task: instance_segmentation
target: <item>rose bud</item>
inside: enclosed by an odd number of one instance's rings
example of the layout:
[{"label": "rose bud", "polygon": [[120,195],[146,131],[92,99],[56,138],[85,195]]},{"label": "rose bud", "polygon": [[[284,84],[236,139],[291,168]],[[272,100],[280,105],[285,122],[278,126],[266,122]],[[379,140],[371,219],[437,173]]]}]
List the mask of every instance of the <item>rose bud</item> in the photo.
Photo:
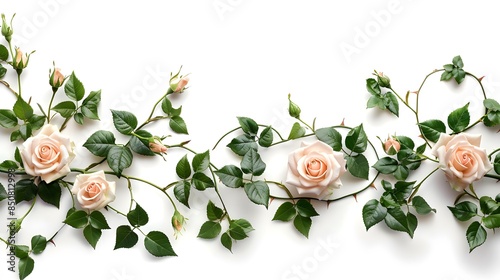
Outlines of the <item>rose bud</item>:
[{"label": "rose bud", "polygon": [[7,42],[10,42],[12,38],[13,32],[12,25],[12,21],[15,15],[14,13],[13,17],[12,17],[10,26],[7,24],[6,19],[4,14],[1,15],[2,21],[2,25],[1,30],[2,34],[5,38]]},{"label": "rose bud", "polygon": [[184,77],[180,76],[170,80],[170,89],[175,93],[181,93],[186,89],[186,85],[187,85],[189,81],[189,77],[185,76]]},{"label": "rose bud", "polygon": [[25,69],[28,63],[28,57],[18,48],[16,48],[16,53],[15,58],[13,62],[13,66],[16,70],[20,70]]},{"label": "rose bud", "polygon": [[390,82],[390,81],[389,77],[385,75],[381,72],[379,72],[375,71],[375,74],[377,77],[378,84],[382,87],[389,88],[391,87]]},{"label": "rose bud", "polygon": [[290,97],[290,93],[288,96],[289,102],[289,106],[288,111],[290,116],[294,118],[300,118],[301,109],[300,108],[298,105],[291,101]]},{"label": "rose bud", "polygon": [[51,88],[56,89],[62,86],[64,82],[65,78],[62,73],[61,73],[59,68],[54,68],[54,69],[50,71],[49,80],[49,84],[53,87]]},{"label": "rose bud", "polygon": [[384,151],[389,155],[393,155],[397,154],[400,150],[401,146],[399,142],[395,139],[391,137],[384,142]]},{"label": "rose bud", "polygon": [[150,148],[152,152],[157,153],[161,153],[159,154],[166,153],[167,151],[167,147],[160,142],[159,140],[155,140],[154,142],[150,142],[149,144],[149,148]]}]

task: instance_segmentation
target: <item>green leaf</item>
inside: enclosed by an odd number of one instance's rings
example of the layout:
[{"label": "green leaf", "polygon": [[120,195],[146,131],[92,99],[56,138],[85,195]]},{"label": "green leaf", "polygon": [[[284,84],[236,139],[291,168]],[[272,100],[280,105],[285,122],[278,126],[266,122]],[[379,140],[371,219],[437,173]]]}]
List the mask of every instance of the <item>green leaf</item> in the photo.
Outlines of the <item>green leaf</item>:
[{"label": "green leaf", "polygon": [[6,75],[7,71],[7,69],[0,64],[0,79],[4,77]]},{"label": "green leaf", "polygon": [[14,194],[16,204],[20,203],[22,201],[30,201],[35,198],[38,191],[38,187],[34,184],[32,180],[28,179],[23,179],[15,183],[15,191],[14,189],[15,196]]},{"label": "green leaf", "polygon": [[29,256],[30,250],[29,246],[23,245],[15,245],[15,256],[21,259],[25,258]]},{"label": "green leaf", "polygon": [[175,132],[181,134],[188,134],[188,132],[186,124],[183,118],[179,116],[174,116],[170,118],[169,124],[170,128]]},{"label": "green leaf", "polygon": [[51,108],[55,111],[57,112],[64,118],[69,118],[75,113],[76,109],[76,105],[71,101],[64,101],[60,103]]},{"label": "green leaf", "polygon": [[85,90],[83,85],[79,79],[76,76],[74,72],[72,72],[72,73],[67,79],[64,88],[66,94],[70,99],[75,101],[79,101],[83,98],[85,94]]},{"label": "green leaf", "polygon": [[215,171],[215,173],[219,178],[225,186],[232,188],[238,188],[243,186],[243,172],[237,166],[233,165],[227,165],[217,171]]},{"label": "green leaf", "polygon": [[15,130],[11,133],[10,137],[10,141],[12,142],[16,141],[20,139],[22,139],[21,136],[21,134],[19,130]]},{"label": "green leaf", "polygon": [[312,205],[308,200],[304,199],[299,199],[297,202],[296,206],[297,212],[300,216],[307,217],[311,217],[320,215],[316,212],[316,211]]},{"label": "green leaf", "polygon": [[220,238],[221,243],[224,247],[230,251],[232,250],[232,239],[228,233],[226,232],[221,235],[221,240]]},{"label": "green leaf", "polygon": [[194,187],[198,190],[202,191],[206,189],[206,188],[210,188],[215,187],[215,185],[211,178],[206,175],[205,174],[200,172],[197,172],[193,174],[191,182]]},{"label": "green leaf", "polygon": [[8,198],[8,195],[3,185],[0,182],[0,201],[1,201]]},{"label": "green leaf", "polygon": [[382,110],[386,110],[386,106],[384,98],[380,96],[376,95],[371,95],[367,102],[367,108],[372,108],[376,107]]},{"label": "green leaf", "polygon": [[113,146],[109,151],[107,157],[107,161],[109,166],[115,173],[120,178],[123,170],[127,168],[132,164],[133,156],[131,150],[126,146]]},{"label": "green leaf", "polygon": [[240,156],[244,156],[250,149],[254,149],[257,150],[258,146],[254,138],[246,134],[242,134],[231,140],[231,142],[226,146],[228,147],[235,153]]},{"label": "green leaf", "polygon": [[294,225],[297,230],[307,238],[308,238],[309,233],[312,223],[312,221],[310,217],[304,217],[300,215],[298,215],[294,218],[293,223]]},{"label": "green leaf", "polygon": [[367,146],[368,140],[367,136],[363,128],[363,124],[359,125],[359,126],[355,127],[349,131],[346,137],[345,142],[346,147],[352,151],[358,153],[362,153],[366,150]]},{"label": "green leaf", "polygon": [[481,245],[486,241],[487,237],[487,233],[483,226],[477,221],[473,221],[467,229],[466,234],[467,239],[469,246],[470,251],[468,252],[471,252],[476,248]]},{"label": "green leaf", "polygon": [[259,137],[259,138],[258,142],[260,146],[265,147],[269,147],[272,145],[273,139],[273,132],[271,126],[267,126],[269,127],[264,128]]},{"label": "green leaf", "polygon": [[411,237],[413,236],[416,229],[418,225],[418,221],[417,217],[413,214],[409,212],[407,213],[408,229]]},{"label": "green leaf", "polygon": [[468,102],[466,105],[453,111],[453,112],[449,114],[447,121],[448,121],[448,125],[454,132],[458,133],[463,131],[469,125],[470,121],[470,115],[468,110],[469,104]]},{"label": "green leaf", "polygon": [[187,158],[187,155],[184,155],[178,162],[176,166],[176,175],[182,179],[186,179],[190,177],[191,173],[191,169],[190,164]]},{"label": "green leaf", "polygon": [[46,117],[41,115],[33,114],[28,120],[28,121],[31,125],[33,131],[34,130],[35,131],[40,129],[45,123]]},{"label": "green leaf", "polygon": [[413,150],[415,146],[414,141],[410,138],[406,136],[395,136],[396,140],[401,144],[401,146],[410,150]]},{"label": "green leaf", "polygon": [[219,235],[221,231],[221,227],[220,223],[211,221],[206,221],[201,227],[197,237],[205,239],[211,239],[215,238]]},{"label": "green leaf", "polygon": [[463,68],[464,66],[464,64],[461,58],[461,56],[457,55],[459,56],[455,56],[452,61],[453,65],[454,65],[459,68]]},{"label": "green leaf", "polygon": [[88,223],[89,219],[87,214],[88,213],[82,210],[78,210],[70,213],[69,214],[63,222],[68,225],[69,225],[74,228],[81,228],[85,227]]},{"label": "green leaf", "polygon": [[102,231],[91,226],[92,225],[88,225],[84,228],[83,233],[85,238],[91,246],[95,249],[96,246],[102,234]]},{"label": "green leaf", "polygon": [[103,157],[107,157],[108,153],[111,148],[116,146],[115,141],[116,141],[115,137],[112,132],[103,130],[98,130],[91,135],[86,141],[83,145],[86,148],[93,154],[97,156]]},{"label": "green leaf", "polygon": [[45,249],[47,244],[47,242],[46,238],[40,235],[36,235],[31,238],[31,245],[32,251],[34,254],[38,254],[42,253]]},{"label": "green leaf", "polygon": [[105,217],[104,216],[100,211],[92,211],[89,216],[89,222],[91,226],[97,229],[110,229]]},{"label": "green leaf", "polygon": [[354,176],[362,179],[366,179],[366,181],[369,177],[369,164],[367,159],[366,158],[363,154],[357,154],[359,155],[351,156],[347,156],[347,170]]},{"label": "green leaf", "polygon": [[404,212],[402,211],[400,207],[396,207],[398,208],[391,208],[387,209],[387,214],[384,219],[384,220],[388,227],[396,231],[400,231],[405,232],[409,234],[412,239],[413,237],[413,231],[411,231],[409,226],[408,219]]},{"label": "green leaf", "polygon": [[499,104],[496,100],[489,98],[488,98],[483,101],[483,103],[484,107],[489,110],[498,111],[500,111],[500,102]]},{"label": "green leaf", "polygon": [[203,153],[199,153],[194,156],[192,162],[193,171],[196,172],[202,172],[209,168],[210,164],[210,155],[208,150]]},{"label": "green leaf", "polygon": [[246,117],[237,117],[239,123],[242,129],[245,133],[251,135],[249,136],[254,136],[258,133],[258,129],[259,129],[258,125],[253,119]]},{"label": "green leaf", "polygon": [[418,214],[425,215],[431,212],[436,212],[436,210],[430,207],[423,197],[419,196],[415,196],[412,200],[412,205],[415,209]]},{"label": "green leaf", "polygon": [[387,208],[383,207],[378,200],[374,199],[371,199],[364,205],[362,211],[362,215],[365,227],[367,231],[371,227],[385,219],[385,218],[387,214]]},{"label": "green leaf", "polygon": [[162,101],[161,108],[162,106],[162,111],[170,117],[177,116],[178,116],[181,114],[182,110],[182,106],[178,107],[180,108],[175,108],[173,107],[171,102],[168,98],[168,96],[166,96]]},{"label": "green leaf", "polygon": [[223,209],[222,209],[218,207],[211,201],[209,201],[207,205],[207,218],[211,221],[213,221],[221,219],[223,217],[224,213]]},{"label": "green leaf", "polygon": [[34,268],[34,260],[30,257],[28,255],[28,257],[20,259],[19,262],[19,279],[22,280],[24,279],[31,274]]},{"label": "green leaf", "polygon": [[127,225],[121,225],[123,226],[119,226],[116,230],[116,238],[114,250],[121,248],[130,248],[134,246],[135,246],[138,241],[138,237],[136,233]]},{"label": "green leaf", "polygon": [[393,174],[396,179],[402,181],[406,180],[409,175],[409,171],[407,167],[406,166],[398,165],[397,169],[396,170]]},{"label": "green leaf", "polygon": [[375,95],[380,95],[381,93],[380,87],[377,81],[378,80],[376,80],[372,78],[368,78],[366,81],[366,88],[370,94]]},{"label": "green leaf", "polygon": [[316,137],[321,141],[331,146],[334,151],[341,151],[342,147],[342,136],[337,130],[332,127],[328,127],[326,128],[321,128],[316,130],[315,133]]},{"label": "green leaf", "polygon": [[480,203],[480,208],[482,213],[487,215],[490,214],[496,210],[499,209],[500,205],[500,204],[493,199],[493,198],[486,196],[482,196],[479,201]]},{"label": "green leaf", "polygon": [[9,52],[8,50],[4,45],[0,44],[0,60],[5,61],[9,58]]},{"label": "green leaf", "polygon": [[97,90],[99,91],[91,91],[89,95],[84,99],[82,103],[81,110],[82,114],[86,117],[93,120],[99,120],[98,110],[98,106],[101,100],[101,90]]},{"label": "green leaf", "polygon": [[446,128],[445,124],[441,121],[436,119],[432,120],[430,120],[419,123],[419,126],[422,131],[424,137],[429,140],[433,142],[437,142],[439,138],[441,133],[445,133],[446,132]]},{"label": "green leaf", "polygon": [[396,199],[392,193],[392,191],[387,191],[381,196],[380,201],[381,205],[387,208],[398,208],[400,207],[400,203],[396,201]]},{"label": "green leaf", "polygon": [[394,186],[394,191],[393,193],[396,198],[398,202],[402,202],[406,200],[412,192],[415,181],[410,182],[402,181],[398,181]]},{"label": "green leaf", "polygon": [[116,129],[121,133],[125,135],[130,135],[134,130],[137,127],[138,123],[137,119],[135,115],[129,112],[125,111],[111,110],[113,119],[113,122]]},{"label": "green leaf", "polygon": [[147,212],[137,203],[136,204],[135,209],[134,209],[127,213],[127,218],[130,224],[134,227],[138,227],[146,225],[148,223],[149,219]]},{"label": "green leaf", "polygon": [[187,207],[189,208],[189,203],[188,203],[190,192],[190,183],[187,181],[183,180],[176,183],[174,189],[174,194],[178,201],[182,203]]},{"label": "green leaf", "polygon": [[295,122],[292,127],[292,128],[288,137],[288,140],[291,140],[299,138],[304,136],[306,131],[298,122]]},{"label": "green leaf", "polygon": [[25,124],[20,126],[19,128],[19,132],[22,139],[26,141],[32,134],[32,128],[30,124],[28,123]]},{"label": "green leaf", "polygon": [[262,175],[265,170],[266,166],[266,165],[262,160],[258,152],[254,149],[250,149],[243,157],[241,163],[241,167],[242,171],[246,174],[251,174],[255,176],[259,176]]},{"label": "green leaf", "polygon": [[56,207],[57,208],[59,208],[62,191],[58,181],[54,181],[48,184],[43,181],[41,181],[38,185],[38,195],[43,201]]},{"label": "green leaf", "polygon": [[23,161],[18,147],[16,147],[14,154],[14,158],[19,164],[19,166],[24,167],[23,165]]},{"label": "green leaf", "polygon": [[291,220],[297,215],[297,211],[294,205],[290,202],[284,202],[284,203],[280,205],[275,214],[272,220],[286,221],[290,221]]},{"label": "green leaf", "polygon": [[250,223],[247,220],[243,219],[238,219],[236,220],[231,220],[229,225],[229,229],[228,232],[231,237],[236,240],[241,240],[247,237],[248,237],[248,233],[254,230]]},{"label": "green leaf", "polygon": [[172,247],[168,238],[164,233],[157,231],[150,231],[146,236],[144,242],[145,247],[149,253],[150,253],[154,256],[158,257],[171,256],[177,256]]},{"label": "green leaf", "polygon": [[28,120],[33,114],[33,109],[23,98],[19,97],[18,98],[13,107],[13,111],[14,113],[19,119],[24,120]]},{"label": "green leaf", "polygon": [[454,207],[448,206],[449,209],[455,217],[456,218],[460,221],[467,221],[477,215],[477,206],[473,203],[468,201],[464,201],[455,205]]},{"label": "green leaf", "polygon": [[84,115],[82,113],[78,112],[73,116],[73,117],[76,123],[81,124],[79,125],[83,125],[84,119]]},{"label": "green leaf", "polygon": [[[129,141],[130,147],[131,149],[138,154],[146,156],[152,156],[156,155],[149,147],[149,141],[145,139],[142,139],[134,135],[130,139],[130,143]],[[149,138],[153,137],[152,134],[144,130],[138,130],[134,132],[135,134],[141,136],[139,137]]]},{"label": "green leaf", "polygon": [[262,181],[253,181],[255,182],[250,182],[245,184],[244,186],[245,194],[246,192],[248,198],[254,203],[259,205],[263,205],[267,208],[268,207],[269,199],[269,195],[270,193],[269,188],[266,182]]},{"label": "green leaf", "polygon": [[14,111],[5,109],[0,109],[0,126],[4,127],[5,128],[13,128],[17,126],[18,124],[18,120],[16,114],[15,115]]},{"label": "green leaf", "polygon": [[446,81],[450,80],[453,76],[453,75],[451,71],[446,71],[442,73],[440,79],[442,81]]},{"label": "green leaf", "polygon": [[494,214],[483,218],[482,221],[485,227],[490,229],[499,228],[500,226],[500,214]]},{"label": "green leaf", "polygon": [[373,165],[374,170],[375,169],[382,174],[390,174],[394,173],[397,169],[399,164],[398,161],[393,158],[389,157],[384,157],[380,159]]},{"label": "green leaf", "polygon": [[18,169],[18,164],[14,161],[8,160],[6,160],[1,163],[0,164],[0,168],[7,170],[11,169],[15,170]]},{"label": "green leaf", "polygon": [[391,92],[388,92],[383,95],[384,97],[384,104],[386,109],[390,111],[394,115],[399,117],[399,105],[398,100],[395,94]]},{"label": "green leaf", "polygon": [[500,153],[497,153],[494,160],[494,165],[493,163],[494,170],[496,173],[500,175]]}]

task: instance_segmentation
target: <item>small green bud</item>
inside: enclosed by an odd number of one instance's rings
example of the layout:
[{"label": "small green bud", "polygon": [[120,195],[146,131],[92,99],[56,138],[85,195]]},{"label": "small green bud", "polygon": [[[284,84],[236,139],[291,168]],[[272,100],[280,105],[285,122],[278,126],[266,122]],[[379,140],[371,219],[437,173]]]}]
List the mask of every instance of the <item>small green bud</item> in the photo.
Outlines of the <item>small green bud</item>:
[{"label": "small green bud", "polygon": [[290,96],[290,94],[288,95],[289,103],[288,111],[291,117],[296,118],[300,118],[301,109],[300,108],[298,105],[291,101]]},{"label": "small green bud", "polygon": [[13,15],[9,26],[6,20],[5,14],[1,14],[2,22],[1,30],[2,34],[9,43],[11,41],[13,33],[12,25],[12,21],[15,15],[15,14]]},{"label": "small green bud", "polygon": [[374,75],[377,76],[377,80],[378,84],[382,87],[389,88],[391,87],[390,82],[390,78],[382,73],[383,72],[378,72],[376,70]]}]

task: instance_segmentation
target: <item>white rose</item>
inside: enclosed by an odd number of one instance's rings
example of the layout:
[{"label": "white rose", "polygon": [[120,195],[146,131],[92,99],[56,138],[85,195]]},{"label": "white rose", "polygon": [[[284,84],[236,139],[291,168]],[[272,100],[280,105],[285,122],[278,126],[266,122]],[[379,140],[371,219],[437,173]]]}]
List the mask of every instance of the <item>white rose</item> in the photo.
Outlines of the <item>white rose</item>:
[{"label": "white rose", "polygon": [[24,142],[20,148],[20,152],[26,173],[33,176],[38,176],[47,183],[51,182],[66,175],[71,171],[69,165],[75,156],[74,151],[75,145],[69,138],[61,134],[55,125],[46,124],[37,135],[29,138]]},{"label": "white rose", "polygon": [[493,167],[488,159],[485,149],[480,148],[481,135],[475,135],[463,133],[452,136],[442,133],[438,141],[432,149],[432,154],[438,158],[440,167],[444,172],[452,188],[458,191],[462,191],[475,181],[480,179]]},{"label": "white rose", "polygon": [[319,140],[309,144],[303,142],[300,148],[296,150],[289,155],[288,168],[286,183],[294,186],[297,190],[299,195],[312,197],[320,199],[325,199],[332,194],[334,188],[339,188],[342,184],[340,178],[346,170],[346,162],[342,153],[334,151],[330,146]]},{"label": "white rose", "polygon": [[115,182],[110,182],[106,180],[104,171],[103,170],[97,172],[88,174],[81,174],[77,175],[71,191],[76,197],[82,208],[93,211],[102,209],[115,199],[115,192],[116,186]]}]

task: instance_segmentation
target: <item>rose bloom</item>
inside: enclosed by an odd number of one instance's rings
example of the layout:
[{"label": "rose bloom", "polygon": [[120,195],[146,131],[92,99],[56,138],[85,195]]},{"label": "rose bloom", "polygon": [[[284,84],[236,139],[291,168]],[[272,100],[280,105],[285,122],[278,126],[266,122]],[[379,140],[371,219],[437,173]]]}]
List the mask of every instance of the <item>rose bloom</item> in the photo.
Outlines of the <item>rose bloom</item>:
[{"label": "rose bloom", "polygon": [[90,211],[100,210],[106,206],[115,199],[115,191],[116,187],[115,182],[110,182],[106,180],[104,171],[101,170],[94,173],[77,175],[71,191],[76,197],[81,207]]},{"label": "rose bloom", "polygon": [[391,137],[392,138],[387,139],[385,143],[384,144],[384,149],[387,155],[394,155],[398,153],[400,151],[401,147],[400,143],[395,139]]},{"label": "rose bloom", "polygon": [[287,174],[286,183],[295,186],[299,195],[312,197],[320,199],[325,199],[332,194],[334,188],[339,188],[341,184],[340,176],[346,171],[346,162],[342,153],[334,151],[330,146],[318,140],[309,144],[303,142],[300,148],[296,150],[289,155],[288,165],[289,169]]},{"label": "rose bloom", "polygon": [[45,124],[38,134],[27,139],[20,148],[20,152],[26,173],[33,176],[38,176],[47,183],[51,182],[66,175],[70,172],[69,164],[75,158],[74,149],[75,145],[69,138],[61,134],[55,125]]},{"label": "rose bloom", "polygon": [[444,172],[452,188],[458,191],[462,191],[475,181],[481,179],[492,167],[487,157],[486,150],[479,147],[481,140],[481,135],[475,135],[463,133],[452,136],[442,133],[438,141],[432,149],[432,154],[438,158],[440,167]]}]

